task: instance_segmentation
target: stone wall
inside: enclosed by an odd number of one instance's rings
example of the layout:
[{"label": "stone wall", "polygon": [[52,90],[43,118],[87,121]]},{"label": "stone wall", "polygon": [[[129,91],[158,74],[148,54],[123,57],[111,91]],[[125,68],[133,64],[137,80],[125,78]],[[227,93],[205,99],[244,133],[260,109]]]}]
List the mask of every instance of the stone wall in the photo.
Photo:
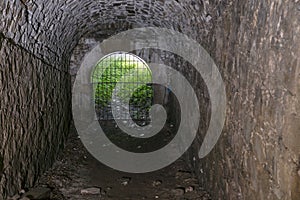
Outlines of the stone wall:
[{"label": "stone wall", "polygon": [[[226,85],[228,101],[227,118],[222,137],[213,152],[206,158],[202,160],[197,160],[195,164],[199,178],[205,186],[213,194],[216,199],[268,199],[272,200],[279,199],[300,199],[300,175],[299,171],[300,165],[300,77],[300,2],[292,0],[275,1],[232,1],[222,13],[222,17],[218,17],[209,41],[211,45],[207,49],[212,55],[222,73]],[[194,153],[198,149],[201,143],[199,139],[198,145],[194,145]],[[197,154],[191,153],[191,160]]]},{"label": "stone wall", "polygon": [[[68,0],[64,1],[56,0],[1,0],[0,5],[1,63],[1,103],[1,130],[4,130],[0,140],[2,144],[0,157],[4,159],[2,174],[1,185],[6,189],[4,194],[11,193],[22,185],[32,185],[30,178],[49,166],[51,162],[42,162],[43,156],[37,156],[38,153],[53,159],[67,126],[70,104],[68,65],[73,50],[82,38],[90,38],[99,40],[126,29],[149,26],[171,28],[184,33],[201,43],[217,63],[226,84],[228,103],[226,124],[221,138],[211,154],[205,159],[197,160],[197,154],[209,122],[209,113],[206,106],[201,107],[203,117],[198,138],[188,155],[191,163],[203,184],[216,199],[295,199],[299,198],[300,172],[299,103],[300,87],[299,82],[300,6],[298,0],[242,0],[238,1],[228,0],[148,0],[142,1],[128,0],[78,1]],[[203,105],[209,105],[208,95],[200,77],[194,76],[187,64],[182,64],[180,69],[190,80],[197,92]],[[76,48],[72,62],[73,75],[76,70],[75,66],[92,45]],[[12,75],[24,72],[30,81],[27,86],[26,79],[19,79]],[[34,148],[28,145],[16,148],[20,144],[41,145]],[[32,104],[29,100],[43,102],[36,104]],[[24,157],[29,157],[30,162],[25,162]],[[50,147],[49,155],[44,151]],[[29,95],[37,95],[32,100]],[[27,110],[21,109],[24,103]],[[14,159],[9,164],[8,159]],[[41,148],[39,152],[33,150]]]},{"label": "stone wall", "polygon": [[70,77],[68,73],[57,69],[47,64],[22,48],[9,39],[4,38],[1,34],[0,43],[0,92],[1,96],[0,103],[1,107],[0,112],[0,128],[1,132],[0,137],[0,200],[8,195],[12,195],[21,189],[31,187],[39,175],[51,166],[56,157],[58,151],[62,148],[68,132],[70,117]]}]

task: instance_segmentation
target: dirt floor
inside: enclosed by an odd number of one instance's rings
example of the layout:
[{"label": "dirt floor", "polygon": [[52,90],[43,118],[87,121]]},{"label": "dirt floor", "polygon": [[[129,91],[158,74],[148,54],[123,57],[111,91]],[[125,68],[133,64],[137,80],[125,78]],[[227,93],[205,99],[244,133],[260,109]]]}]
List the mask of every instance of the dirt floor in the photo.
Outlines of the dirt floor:
[{"label": "dirt floor", "polygon": [[[83,146],[79,137],[76,132],[75,128],[72,128],[65,149],[61,154],[52,168],[43,175],[39,180],[37,187],[46,187],[51,188],[53,194],[51,199],[61,200],[65,199],[78,200],[94,200],[98,199],[125,200],[156,199],[185,199],[202,200],[210,199],[208,193],[203,190],[185,162],[183,158],[178,159],[175,163],[163,169],[154,172],[142,174],[131,174],[117,171],[102,164],[90,155]],[[132,140],[123,137],[121,140],[129,145],[124,145],[124,148],[131,146],[135,148],[137,144]],[[165,131],[164,137],[167,141],[172,138],[172,129],[163,129],[161,137]],[[139,151],[143,151],[143,147],[152,146],[143,141],[138,147]],[[106,126],[112,133],[117,132],[113,126]],[[121,141],[115,135],[115,140]]]}]

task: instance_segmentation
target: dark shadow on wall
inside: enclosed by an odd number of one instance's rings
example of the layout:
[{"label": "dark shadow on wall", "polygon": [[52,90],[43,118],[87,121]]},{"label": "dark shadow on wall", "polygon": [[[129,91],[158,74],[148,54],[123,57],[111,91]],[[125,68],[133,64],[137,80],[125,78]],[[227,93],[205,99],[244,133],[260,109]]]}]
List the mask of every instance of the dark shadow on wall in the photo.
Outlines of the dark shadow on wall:
[{"label": "dark shadow on wall", "polygon": [[3,170],[3,158],[4,157],[0,156],[0,178],[2,176]]}]

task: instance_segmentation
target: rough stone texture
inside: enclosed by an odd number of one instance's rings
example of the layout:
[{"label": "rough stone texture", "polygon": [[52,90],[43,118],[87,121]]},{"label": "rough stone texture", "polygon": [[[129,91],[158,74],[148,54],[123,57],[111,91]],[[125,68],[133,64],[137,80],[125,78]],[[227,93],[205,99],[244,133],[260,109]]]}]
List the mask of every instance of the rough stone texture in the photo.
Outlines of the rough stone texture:
[{"label": "rough stone texture", "polygon": [[[204,23],[208,8],[204,6],[202,1],[188,0],[180,3],[177,1],[156,1],[152,0],[142,1],[130,0],[126,1],[122,0],[108,0],[98,1],[82,0],[80,3],[72,0],[63,1],[57,0],[51,0],[47,1],[41,0],[36,1],[30,0],[26,1],[14,0],[5,0],[0,2],[0,13],[2,13],[0,20],[0,30],[8,37],[13,39],[27,49],[31,51],[36,55],[51,63],[60,63],[64,57],[70,55],[70,49],[75,47],[80,38],[85,35],[94,34],[100,37],[133,27],[154,26],[167,27],[188,33],[194,32],[197,38],[199,33],[207,31],[204,27],[209,25]],[[189,28],[193,25],[193,29]]]},{"label": "rough stone texture", "polygon": [[22,188],[26,188],[30,187],[41,173],[52,164],[56,157],[58,150],[62,148],[63,143],[68,132],[70,116],[70,92],[69,74],[60,71],[46,64],[15,44],[10,40],[1,38],[0,47],[0,90],[1,96],[0,103],[1,107],[0,112],[0,125],[1,129],[0,140],[0,154],[3,159],[3,172],[1,169],[0,184],[0,200],[5,196],[14,194]]},{"label": "rough stone texture", "polygon": [[[205,159],[196,162],[199,178],[215,196],[216,199],[278,199],[299,199],[300,195],[299,181],[300,177],[297,173],[300,165],[300,128],[299,124],[300,116],[300,35],[300,21],[299,1],[276,1],[233,1],[218,19],[210,39],[211,45],[208,49],[217,63],[222,73],[226,85],[228,101],[227,118],[222,138],[212,153]],[[197,144],[194,153],[201,145]]]},{"label": "rough stone texture", "polygon": [[[33,177],[48,166],[51,162],[42,162],[46,155],[53,159],[66,126],[63,121],[68,122],[69,90],[68,62],[75,47],[79,43],[73,54],[71,73],[76,72],[76,66],[95,41],[99,41],[115,33],[134,27],[154,26],[170,28],[183,32],[202,44],[212,56],[218,65],[226,85],[228,101],[227,118],[222,137],[213,151],[207,158],[200,160],[195,159],[209,120],[209,113],[205,105],[209,105],[208,95],[200,77],[193,74],[187,64],[178,65],[194,86],[202,103],[201,110],[204,116],[198,138],[189,154],[191,162],[204,186],[218,199],[298,199],[300,195],[300,145],[299,125],[300,115],[300,78],[300,51],[300,2],[296,0],[243,0],[239,1],[227,0],[188,0],[184,1],[168,0],[147,0],[143,1],[125,0],[82,1],[64,0],[25,0],[1,0],[0,5],[0,24],[1,64],[1,95],[8,98],[1,98],[1,129],[5,131],[0,137],[2,155],[4,159],[4,175],[1,180],[2,189],[6,189],[4,195],[16,190],[22,185],[30,185]],[[27,79],[17,79],[13,74],[20,73],[23,69],[31,76],[32,88],[40,88],[39,96],[34,91],[31,95],[37,95],[32,101],[44,101],[55,91],[58,104],[50,97],[51,102],[42,107],[24,100],[31,93],[26,90],[29,86],[23,83]],[[84,47],[79,47],[83,42],[79,42],[91,37],[91,42]],[[53,110],[46,110],[44,115],[37,113],[51,108],[49,104],[54,106]],[[44,127],[37,131],[27,127]],[[16,148],[16,145],[29,143],[21,148]],[[24,104],[29,104],[25,110],[20,109]],[[40,116],[45,116],[44,123],[40,122]],[[30,162],[25,162],[24,157],[29,157]],[[50,90],[55,85],[59,90]],[[44,134],[48,134],[49,138],[45,139]],[[7,141],[8,132],[11,139]],[[56,118],[58,114],[63,118]],[[32,145],[39,145],[32,149]]]}]

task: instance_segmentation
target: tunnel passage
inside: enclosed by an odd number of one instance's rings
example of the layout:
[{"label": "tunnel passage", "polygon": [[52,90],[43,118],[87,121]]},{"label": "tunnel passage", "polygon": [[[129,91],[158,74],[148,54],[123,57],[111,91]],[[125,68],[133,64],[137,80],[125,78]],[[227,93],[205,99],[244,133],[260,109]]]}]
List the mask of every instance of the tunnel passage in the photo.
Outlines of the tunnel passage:
[{"label": "tunnel passage", "polygon": [[[171,141],[174,137],[170,129],[177,130],[180,119],[180,110],[177,114],[171,111],[175,107],[180,107],[178,102],[175,96],[168,88],[152,83],[152,72],[146,61],[133,53],[121,52],[114,52],[102,58],[93,69],[91,80],[93,89],[93,94],[95,106],[96,120],[98,120],[103,131],[112,143],[123,149],[131,152],[144,153],[154,151],[163,147]],[[128,135],[117,126],[116,119],[123,125],[131,128],[138,127],[142,128],[148,125],[153,126],[149,124],[153,118],[150,113],[151,107],[156,104],[162,105],[168,113],[168,117],[164,126],[155,136],[149,137],[143,131],[138,132],[138,136],[146,136],[148,137],[144,139]],[[159,73],[161,78],[166,79],[170,78],[163,69]],[[149,50],[141,50],[145,54],[150,54]]]},{"label": "tunnel passage", "polygon": [[[199,137],[188,153],[189,163],[198,175],[200,181],[216,198],[237,199],[297,199],[299,195],[299,115],[299,47],[300,41],[299,14],[299,2],[295,0],[256,1],[217,1],[211,0],[163,1],[104,1],[41,1],[4,0],[0,2],[0,20],[1,112],[0,156],[3,160],[1,171],[1,198],[11,195],[23,187],[31,187],[39,175],[53,163],[57,154],[65,142],[71,117],[71,79],[85,54],[91,49],[94,44],[118,32],[132,28],[149,26],[169,28],[186,34],[200,43],[210,54],[217,64],[225,82],[228,100],[227,107],[227,118],[221,139],[207,158],[199,160],[197,155],[208,121],[200,123]],[[198,93],[204,103],[208,101],[203,85],[196,82],[192,84],[198,88]],[[181,66],[182,73],[195,80],[196,74],[191,73],[188,67]],[[201,114],[206,114],[206,108]]]}]

